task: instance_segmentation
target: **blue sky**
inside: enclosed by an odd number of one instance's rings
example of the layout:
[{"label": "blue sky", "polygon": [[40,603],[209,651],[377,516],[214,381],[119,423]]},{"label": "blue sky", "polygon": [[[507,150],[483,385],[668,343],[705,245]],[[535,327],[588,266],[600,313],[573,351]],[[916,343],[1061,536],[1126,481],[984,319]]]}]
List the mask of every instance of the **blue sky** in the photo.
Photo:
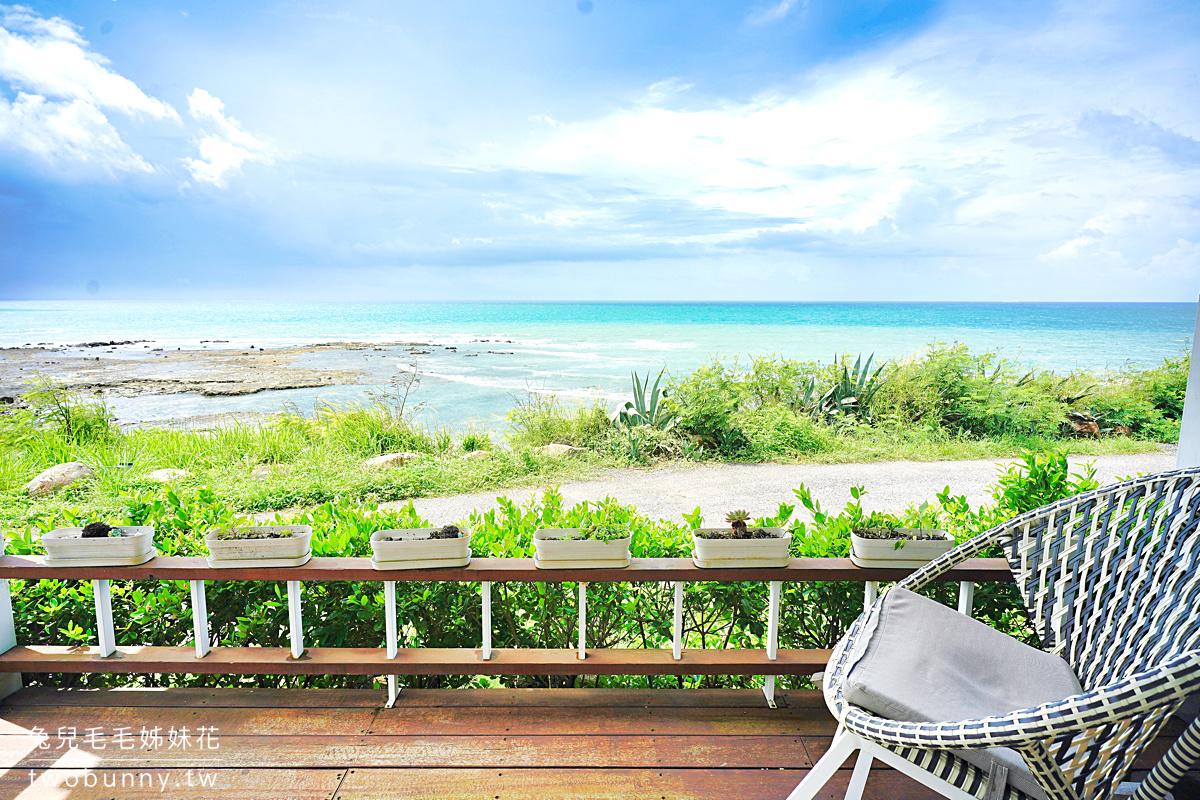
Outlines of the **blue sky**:
[{"label": "blue sky", "polygon": [[594,0],[293,3],[91,1],[0,6],[0,298],[220,299],[981,300],[1192,300],[1200,289],[1200,16],[1194,3],[1076,3]]}]

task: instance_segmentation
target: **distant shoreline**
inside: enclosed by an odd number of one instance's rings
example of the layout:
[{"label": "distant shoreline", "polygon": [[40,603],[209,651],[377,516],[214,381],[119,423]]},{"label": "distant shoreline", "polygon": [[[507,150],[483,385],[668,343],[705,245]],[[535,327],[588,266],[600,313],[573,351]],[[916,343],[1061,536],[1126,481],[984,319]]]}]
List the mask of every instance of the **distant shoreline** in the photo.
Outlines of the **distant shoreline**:
[{"label": "distant shoreline", "polygon": [[0,342],[14,346],[0,353],[0,397],[16,398],[38,372],[86,393],[99,392],[124,424],[163,424],[228,414],[262,414],[294,409],[308,414],[322,403],[351,404],[365,402],[415,361],[423,379],[416,400],[429,408],[422,419],[435,426],[504,426],[507,414],[530,393],[555,395],[569,402],[616,404],[628,396],[631,373],[686,375],[720,357],[747,364],[760,355],[827,363],[837,354],[874,355],[874,363],[917,355],[933,342],[962,342],[974,353],[993,352],[1033,370],[1113,372],[1135,365],[1148,368],[1182,354],[1195,325],[1195,303],[1131,303],[871,302],[867,301],[787,303],[263,303],[219,304],[0,302]]}]

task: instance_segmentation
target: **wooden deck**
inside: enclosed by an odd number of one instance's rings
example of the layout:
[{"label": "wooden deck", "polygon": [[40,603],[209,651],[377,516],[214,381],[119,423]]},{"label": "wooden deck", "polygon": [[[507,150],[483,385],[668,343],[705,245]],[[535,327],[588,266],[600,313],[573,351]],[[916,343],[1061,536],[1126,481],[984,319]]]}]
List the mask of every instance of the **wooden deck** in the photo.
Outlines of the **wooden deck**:
[{"label": "wooden deck", "polygon": [[[24,688],[0,704],[1,798],[70,800],[164,798],[226,798],[276,800],[467,798],[474,800],[556,800],[560,798],[631,798],[665,800],[688,798],[784,799],[830,742],[835,726],[817,692],[779,692],[780,709],[768,709],[757,690],[404,690],[393,709],[382,708],[385,692],[365,690],[196,689],[64,691]],[[920,800],[936,796],[898,773],[875,767],[865,795],[873,800]],[[1163,736],[1139,764],[1143,770],[1164,752],[1171,736]],[[850,771],[845,768],[822,797],[842,797]],[[77,748],[69,749],[69,727],[75,729]],[[1173,724],[1166,733],[1177,736],[1182,727]]]}]

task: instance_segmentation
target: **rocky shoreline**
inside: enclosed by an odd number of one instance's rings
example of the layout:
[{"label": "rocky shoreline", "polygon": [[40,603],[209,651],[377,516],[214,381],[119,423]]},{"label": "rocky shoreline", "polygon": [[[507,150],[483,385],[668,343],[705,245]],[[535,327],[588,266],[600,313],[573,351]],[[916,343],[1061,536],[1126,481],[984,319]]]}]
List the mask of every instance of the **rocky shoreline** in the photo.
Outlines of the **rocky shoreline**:
[{"label": "rocky shoreline", "polygon": [[65,347],[30,346],[0,349],[0,403],[15,404],[42,376],[79,393],[96,396],[128,397],[190,393],[208,397],[232,397],[277,390],[313,388],[371,382],[373,378],[366,369],[324,368],[298,363],[311,354],[335,351],[389,352],[398,355],[422,355],[439,346],[416,342],[367,343],[341,342],[278,348],[168,350],[138,341],[89,342]]}]

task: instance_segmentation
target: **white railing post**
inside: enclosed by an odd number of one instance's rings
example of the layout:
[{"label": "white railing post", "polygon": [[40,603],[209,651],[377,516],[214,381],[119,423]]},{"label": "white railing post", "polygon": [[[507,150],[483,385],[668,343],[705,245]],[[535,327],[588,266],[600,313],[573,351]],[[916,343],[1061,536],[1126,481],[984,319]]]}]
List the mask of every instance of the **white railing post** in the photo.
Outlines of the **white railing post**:
[{"label": "white railing post", "polygon": [[[384,581],[386,647],[387,657],[390,661],[398,656],[398,622],[397,618],[395,581]],[[398,696],[397,679],[396,675],[387,675],[388,689],[388,700],[385,708],[392,708]]]},{"label": "white railing post", "polygon": [[879,585],[877,581],[866,581],[864,595],[864,611],[869,611],[872,606],[875,602],[878,596]]},{"label": "white railing post", "polygon": [[960,584],[958,600],[958,611],[967,616],[971,616],[973,607],[973,601],[975,586],[974,582],[968,581],[962,581]]},{"label": "white railing post", "polygon": [[[15,625],[11,602],[11,596],[8,580],[0,580],[0,653],[6,652],[16,646]],[[0,673],[0,698],[6,697],[22,688],[22,678],[20,673]]]},{"label": "white railing post", "polygon": [[579,582],[578,589],[578,659],[583,661],[586,657],[586,582]]},{"label": "white railing post", "polygon": [[303,636],[301,599],[301,581],[287,581],[292,658],[299,659],[305,651]]},{"label": "white railing post", "polygon": [[106,580],[92,580],[97,619],[99,651],[100,657],[106,657],[111,655],[116,651],[114,625],[111,605],[110,582]]},{"label": "white railing post", "polygon": [[682,622],[684,591],[683,581],[675,581],[674,586],[673,642],[673,648],[672,652],[674,660],[680,660],[682,651]]},{"label": "white railing post", "polygon": [[481,581],[482,609],[482,631],[481,658],[486,661],[492,659],[492,606],[491,581]]},{"label": "white railing post", "polygon": [[[766,652],[768,660],[777,660],[779,620],[781,597],[781,581],[770,581],[769,588],[768,631]],[[776,679],[776,675],[770,675],[765,678],[763,692],[769,707],[776,708],[774,696]]]},{"label": "white railing post", "polygon": [[384,581],[385,618],[387,658],[391,660],[396,658],[398,653],[398,626],[396,602],[395,581]]},{"label": "white railing post", "polygon": [[203,580],[190,580],[192,615],[196,658],[202,658],[210,652],[210,637],[207,617],[205,583]]}]

